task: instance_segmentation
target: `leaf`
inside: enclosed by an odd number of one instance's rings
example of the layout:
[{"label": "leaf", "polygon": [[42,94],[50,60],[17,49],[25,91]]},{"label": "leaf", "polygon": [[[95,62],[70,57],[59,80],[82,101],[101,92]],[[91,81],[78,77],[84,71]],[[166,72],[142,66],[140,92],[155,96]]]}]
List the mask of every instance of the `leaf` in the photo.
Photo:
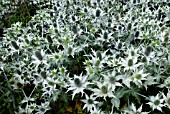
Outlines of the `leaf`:
[{"label": "leaf", "polygon": [[121,89],[117,89],[115,92],[115,95],[118,99],[123,97],[125,93],[129,92],[125,90],[127,89],[125,88],[119,88]]},{"label": "leaf", "polygon": [[138,103],[139,104],[141,104],[141,100],[139,95],[134,92],[132,92],[132,96],[134,96]]},{"label": "leaf", "polygon": [[111,99],[111,102],[114,107],[119,108],[120,104],[120,100],[116,98],[112,98],[114,99]]},{"label": "leaf", "polygon": [[62,93],[61,100],[62,98],[65,103],[68,102],[68,95],[66,93],[62,92],[61,95]]}]

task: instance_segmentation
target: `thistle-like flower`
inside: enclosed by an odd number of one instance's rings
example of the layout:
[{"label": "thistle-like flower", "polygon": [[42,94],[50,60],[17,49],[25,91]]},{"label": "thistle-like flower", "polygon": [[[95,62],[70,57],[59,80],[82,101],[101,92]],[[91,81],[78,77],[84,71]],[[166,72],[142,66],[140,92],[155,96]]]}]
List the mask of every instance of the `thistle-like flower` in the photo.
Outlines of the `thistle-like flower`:
[{"label": "thistle-like flower", "polygon": [[43,102],[45,103],[41,103],[41,105],[37,105],[37,108],[34,110],[38,111],[34,114],[45,114],[46,112],[46,111],[50,110],[49,102]]},{"label": "thistle-like flower", "polygon": [[56,77],[52,77],[48,76],[45,80],[44,78],[43,85],[43,87],[48,87],[55,88],[58,81],[59,80],[54,78]]},{"label": "thistle-like flower", "polygon": [[[100,44],[104,42],[105,41],[109,42],[109,41],[113,40],[112,33],[110,33],[107,31],[102,30],[102,34],[100,34],[100,37],[99,37],[95,40],[96,44]],[[102,42],[101,43],[101,41],[102,41]]]},{"label": "thistle-like flower", "polygon": [[84,89],[86,89],[86,88],[89,83],[88,81],[87,83],[87,78],[89,77],[85,76],[82,76],[82,73],[80,76],[74,75],[74,78],[70,78],[69,80],[69,84],[65,87],[69,87],[68,88],[67,92],[71,90],[73,91],[72,98],[73,100],[74,98],[74,97],[77,93],[81,93],[82,97],[84,93]]},{"label": "thistle-like flower", "polygon": [[34,113],[33,112],[35,109],[37,105],[35,104],[37,103],[30,103],[28,106],[28,114]]},{"label": "thistle-like flower", "polygon": [[151,101],[145,104],[149,104],[153,111],[154,110],[156,109],[162,112],[162,107],[164,106],[163,101],[164,103],[164,99],[159,98],[162,97],[158,94],[155,96],[150,96],[149,99]]},{"label": "thistle-like flower", "polygon": [[129,47],[125,53],[126,54],[129,56],[133,56],[131,57],[136,58],[140,55],[136,52],[138,52],[138,49],[135,49],[132,45],[130,48]]},{"label": "thistle-like flower", "polygon": [[115,96],[112,91],[112,88],[107,85],[109,84],[105,84],[100,82],[96,82],[98,87],[99,88],[95,88],[91,89],[94,93],[95,96],[98,97],[103,97],[106,101],[106,97],[110,97],[113,98],[114,97],[115,99]]},{"label": "thistle-like flower", "polygon": [[121,62],[122,60],[121,64],[124,68],[124,71],[129,70],[133,70],[133,71],[138,67],[144,63],[139,63],[141,62],[137,63],[137,57],[128,56],[126,59],[121,58]]},{"label": "thistle-like flower", "polygon": [[55,63],[59,63],[58,64],[63,62],[65,58],[65,54],[64,53],[66,52],[62,51],[60,51],[57,53],[58,52],[52,53],[49,55],[48,56],[49,59],[53,59],[51,60]]},{"label": "thistle-like flower", "polygon": [[39,51],[35,51],[34,55],[32,55],[32,58],[35,60],[31,62],[34,63],[36,65],[36,69],[40,64],[44,63],[42,64],[49,65],[47,63],[47,59],[45,54],[43,50]]},{"label": "thistle-like flower", "polygon": [[89,97],[86,93],[85,95],[86,99],[80,100],[85,103],[84,108],[83,106],[83,111],[86,107],[88,112],[89,111],[90,111],[95,109],[97,104],[101,102],[99,102],[95,99],[97,98],[93,96],[95,95],[91,94]]},{"label": "thistle-like flower", "polygon": [[[118,69],[115,70],[118,70],[120,73],[120,68],[119,70],[120,65],[121,63],[120,58],[116,58],[116,53],[115,55],[108,57],[108,59],[107,63],[109,67],[117,67]],[[113,52],[111,53],[115,53],[117,52]]]},{"label": "thistle-like flower", "polygon": [[144,55],[142,59],[142,62],[145,63],[146,61],[147,66],[151,61],[155,62],[157,60],[153,57],[155,57],[155,52],[153,51],[153,47],[152,46],[148,46],[144,49],[143,50],[143,54],[144,52],[143,56]]},{"label": "thistle-like flower", "polygon": [[68,45],[64,47],[64,49],[65,55],[69,56],[70,54],[73,58],[74,57],[74,53],[75,55],[77,49],[76,48],[73,44],[68,44]]},{"label": "thistle-like flower", "polygon": [[120,79],[117,75],[116,77],[116,72],[114,71],[111,72],[113,73],[108,73],[103,75],[104,79],[104,83],[108,85],[108,88],[111,88],[113,92],[115,90],[116,86],[122,86],[122,84],[118,82]]},{"label": "thistle-like flower", "polygon": [[142,81],[145,80],[147,80],[146,76],[149,74],[144,74],[143,71],[143,69],[139,71],[137,70],[136,70],[131,78],[133,82],[137,85],[139,84],[142,85]]},{"label": "thistle-like flower", "polygon": [[14,74],[14,84],[12,85],[14,89],[19,89],[23,87],[26,82],[25,81],[22,77],[22,76],[18,74]]},{"label": "thistle-like flower", "polygon": [[92,48],[92,52],[93,54],[89,56],[92,57],[91,60],[89,60],[92,65],[93,68],[102,68],[103,66],[103,62],[104,64],[107,60],[107,59],[106,55],[105,57],[107,50],[106,51],[102,53],[98,51],[94,51]]},{"label": "thistle-like flower", "polygon": [[90,66],[86,66],[88,67],[85,67],[85,69],[87,73],[87,75],[91,76],[88,78],[92,78],[95,74],[95,73],[98,71]]}]

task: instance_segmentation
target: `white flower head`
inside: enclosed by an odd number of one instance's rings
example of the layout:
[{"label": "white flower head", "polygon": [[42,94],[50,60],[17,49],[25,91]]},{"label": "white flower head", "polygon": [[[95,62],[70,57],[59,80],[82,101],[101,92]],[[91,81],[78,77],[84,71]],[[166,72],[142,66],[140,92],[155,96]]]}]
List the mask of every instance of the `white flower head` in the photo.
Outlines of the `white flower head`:
[{"label": "white flower head", "polygon": [[99,37],[94,41],[98,41],[96,43],[100,42],[103,41],[101,42],[107,41],[108,42],[113,39],[112,34],[114,33],[109,33],[109,32],[105,30],[106,31],[102,30],[102,34],[100,34],[100,37]]},{"label": "white flower head", "polygon": [[103,75],[104,77],[104,83],[109,85],[107,86],[113,90],[111,91],[114,91],[117,85],[118,86],[122,86],[122,84],[117,81],[120,79],[120,78],[116,76],[116,72],[114,71],[111,72],[113,73],[108,73]]},{"label": "white flower head", "polygon": [[28,114],[31,114],[35,109],[37,105],[35,104],[37,103],[30,103],[28,106]]},{"label": "white flower head", "polygon": [[46,112],[46,111],[50,110],[49,102],[44,102],[46,103],[41,103],[41,105],[37,105],[37,108],[35,110],[37,111],[36,114],[45,114]]},{"label": "white flower head", "polygon": [[143,56],[144,54],[143,58],[143,62],[146,62],[148,66],[149,62],[153,61],[153,62],[157,60],[153,57],[155,57],[155,52],[153,51],[153,47],[152,46],[148,46],[144,49],[143,47]]},{"label": "white flower head", "polygon": [[91,76],[88,78],[92,78],[95,74],[97,71],[94,67],[93,69],[92,66],[87,67],[89,66],[85,67],[85,69],[87,73],[87,75]]},{"label": "white flower head", "polygon": [[107,51],[109,50],[107,50],[104,52],[103,53],[99,51],[94,51],[92,48],[92,55],[89,56],[91,56],[91,60],[89,60],[91,64],[92,64],[94,68],[102,68],[103,66],[103,62],[104,64],[107,60],[107,57],[105,56]]},{"label": "white flower head", "polygon": [[161,103],[165,102],[164,101],[164,99],[161,99],[159,94],[155,95],[157,96],[150,96],[149,98],[150,102],[146,103],[149,104],[153,111],[154,110],[156,109],[162,112],[162,107],[165,105]]},{"label": "white flower head", "polygon": [[14,74],[14,84],[12,85],[14,89],[19,89],[24,86],[25,82],[26,83],[24,79],[22,79],[22,76],[18,74]]},{"label": "white flower head", "polygon": [[45,53],[42,49],[41,51],[35,51],[34,55],[32,55],[32,57],[34,60],[32,63],[36,64],[36,68],[37,67],[42,63],[46,65],[48,65],[47,62]]},{"label": "white flower head", "polygon": [[113,98],[114,97],[115,99],[115,96],[112,91],[111,87],[108,86],[108,84],[104,84],[103,82],[103,84],[100,82],[96,82],[98,87],[99,88],[90,89],[95,93],[93,94],[97,97],[103,97],[106,101],[106,97],[110,97]]},{"label": "white flower head", "polygon": [[92,14],[97,18],[100,18],[106,14],[104,12],[101,8],[97,7],[99,8],[91,9]]},{"label": "white flower head", "polygon": [[124,68],[125,72],[127,70],[133,70],[133,71],[138,67],[144,63],[139,63],[141,62],[137,63],[137,57],[128,56],[126,59],[123,59],[122,57],[121,62],[122,60],[121,64]]},{"label": "white flower head", "polygon": [[88,112],[89,111],[90,111],[95,109],[97,104],[100,102],[96,101],[96,96],[95,98],[93,94],[92,93],[89,97],[86,93],[85,95],[86,99],[80,100],[85,103],[84,108],[83,106],[83,111],[86,107]]},{"label": "white flower head", "polygon": [[94,51],[96,50],[91,49],[92,53],[93,54],[89,56],[96,58],[97,58],[101,60],[107,60],[106,53],[108,50],[107,50],[103,52],[99,51]]},{"label": "white flower head", "polygon": [[125,42],[121,42],[121,40],[119,39],[113,44],[115,45],[115,49],[118,50],[124,50],[125,48]]},{"label": "white flower head", "polygon": [[43,85],[44,87],[48,87],[55,88],[58,81],[58,79],[56,79],[53,77],[48,76],[45,80],[44,78]]},{"label": "white flower head", "polygon": [[125,53],[126,54],[129,56],[136,58],[139,56],[137,52],[138,50],[139,49],[135,49],[132,45],[130,48],[129,47]]},{"label": "white flower head", "polygon": [[66,47],[65,45],[64,52],[66,52],[65,55],[69,56],[70,54],[73,58],[74,56],[74,55],[76,52],[77,48],[74,46],[72,45],[74,44],[68,44]]},{"label": "white flower head", "polygon": [[139,84],[142,85],[142,80],[146,80],[146,76],[149,74],[144,74],[143,71],[143,69],[139,71],[138,70],[134,72],[133,76],[131,78],[133,82],[137,85]]},{"label": "white flower head", "polygon": [[62,63],[64,61],[64,57],[65,55],[64,51],[60,51],[58,52],[52,53],[48,55],[48,58],[53,60],[51,61],[53,61],[58,64]]},{"label": "white flower head", "polygon": [[86,89],[86,87],[89,83],[87,81],[87,76],[82,76],[82,73],[80,76],[74,75],[74,77],[72,80],[70,77],[69,82],[70,83],[66,86],[69,86],[67,92],[71,90],[73,90],[72,99],[74,98],[75,94],[80,93],[81,93],[83,97],[84,92],[84,89]]}]

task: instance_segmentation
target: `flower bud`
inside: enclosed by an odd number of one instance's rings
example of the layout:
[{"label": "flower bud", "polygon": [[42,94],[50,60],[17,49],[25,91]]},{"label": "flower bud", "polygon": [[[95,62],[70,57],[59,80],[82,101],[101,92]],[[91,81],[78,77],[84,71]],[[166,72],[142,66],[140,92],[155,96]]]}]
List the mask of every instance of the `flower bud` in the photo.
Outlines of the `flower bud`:
[{"label": "flower bud", "polygon": [[12,46],[17,50],[19,49],[19,47],[15,41],[11,41]]},{"label": "flower bud", "polygon": [[50,35],[47,35],[47,40],[49,43],[53,43],[53,41]]},{"label": "flower bud", "polygon": [[136,78],[139,79],[143,78],[142,77],[142,75],[140,74],[136,74]]},{"label": "flower bud", "polygon": [[149,56],[152,50],[152,46],[148,46],[145,50],[144,54],[147,56]]},{"label": "flower bud", "polygon": [[45,79],[47,78],[46,72],[43,71],[39,74]]},{"label": "flower bud", "polygon": [[169,41],[169,37],[167,36],[168,37],[164,37],[164,42],[167,43]]},{"label": "flower bud", "polygon": [[108,90],[106,86],[102,86],[101,89],[102,93],[105,94],[109,91]]},{"label": "flower bud", "polygon": [[97,51],[97,53],[96,54],[99,59],[102,60],[102,56],[100,52],[101,51]]},{"label": "flower bud", "polygon": [[30,42],[26,37],[25,41],[28,45]]},{"label": "flower bud", "polygon": [[130,59],[128,61],[128,66],[133,66],[133,61],[134,60]]},{"label": "flower bud", "polygon": [[136,31],[135,36],[136,37],[140,36],[139,35],[139,31]]},{"label": "flower bud", "polygon": [[69,47],[68,49],[68,53],[70,56],[73,50],[72,47]]},{"label": "flower bud", "polygon": [[108,33],[106,32],[105,31],[103,35],[104,39],[107,39],[108,37]]},{"label": "flower bud", "polygon": [[101,12],[98,8],[96,11],[96,17],[99,17],[101,13]]},{"label": "flower bud", "polygon": [[100,64],[100,60],[97,60],[95,64],[95,65],[97,68]]},{"label": "flower bud", "polygon": [[37,52],[36,50],[35,55],[39,60],[43,60],[43,58],[40,52],[38,50]]},{"label": "flower bud", "polygon": [[77,33],[77,28],[74,24],[72,28],[73,33],[77,34],[75,33]]},{"label": "flower bud", "polygon": [[74,81],[74,82],[77,87],[81,87],[82,84],[79,78],[75,78]]}]

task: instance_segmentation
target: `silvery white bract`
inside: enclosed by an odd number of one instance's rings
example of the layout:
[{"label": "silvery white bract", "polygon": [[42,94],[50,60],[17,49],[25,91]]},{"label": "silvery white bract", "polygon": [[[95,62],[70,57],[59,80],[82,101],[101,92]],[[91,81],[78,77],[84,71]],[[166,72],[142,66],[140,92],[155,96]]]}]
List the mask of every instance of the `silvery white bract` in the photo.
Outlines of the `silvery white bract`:
[{"label": "silvery white bract", "polygon": [[86,89],[88,84],[90,83],[87,81],[88,76],[87,78],[87,76],[83,76],[82,73],[80,76],[74,75],[74,78],[70,78],[69,81],[68,86],[67,84],[68,88],[67,92],[71,90],[73,90],[72,99],[74,99],[74,97],[77,93],[81,93],[82,97],[84,93],[84,89]]},{"label": "silvery white bract", "polygon": [[163,100],[159,94],[155,95],[157,96],[149,96],[149,98],[150,102],[147,103],[152,109],[153,110],[157,109],[158,110],[162,112],[162,107],[164,106],[163,101],[164,103],[164,98]]}]

